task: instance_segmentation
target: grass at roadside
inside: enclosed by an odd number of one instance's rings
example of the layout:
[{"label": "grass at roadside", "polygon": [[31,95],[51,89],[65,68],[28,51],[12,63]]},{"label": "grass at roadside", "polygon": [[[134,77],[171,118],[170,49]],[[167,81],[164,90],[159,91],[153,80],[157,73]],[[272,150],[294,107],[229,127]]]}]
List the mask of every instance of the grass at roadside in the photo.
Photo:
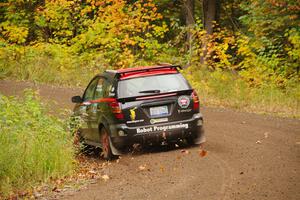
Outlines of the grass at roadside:
[{"label": "grass at roadside", "polygon": [[65,122],[53,116],[49,116],[35,93],[31,91],[26,91],[23,99],[17,99],[13,97],[7,97],[0,94],[0,145],[1,149],[0,154],[0,198],[8,196],[19,191],[25,190],[46,181],[50,178],[56,178],[65,176],[72,173],[74,168],[74,151],[71,136],[66,130]]},{"label": "grass at roadside", "polygon": [[11,46],[4,48],[0,48],[0,79],[4,79],[6,78],[20,80],[27,80],[39,83],[48,83],[58,85],[69,85],[78,86],[87,83],[92,76],[100,72],[97,70],[104,67],[101,63],[101,57],[97,54],[78,55],[69,48],[63,46],[51,44],[42,44],[40,45],[25,47],[27,46],[17,47]]}]

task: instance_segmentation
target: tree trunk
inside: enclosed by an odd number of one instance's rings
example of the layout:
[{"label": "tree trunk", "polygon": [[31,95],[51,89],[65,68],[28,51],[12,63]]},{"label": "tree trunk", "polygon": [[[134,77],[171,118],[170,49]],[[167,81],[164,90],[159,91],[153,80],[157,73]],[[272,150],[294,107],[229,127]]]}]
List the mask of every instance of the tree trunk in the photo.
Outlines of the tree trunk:
[{"label": "tree trunk", "polygon": [[203,18],[204,28],[206,32],[206,36],[202,44],[203,54],[201,57],[201,63],[204,64],[207,56],[208,51],[207,50],[207,46],[209,38],[209,37],[213,32],[214,28],[214,24],[218,21],[219,16],[220,4],[220,0],[203,0]]},{"label": "tree trunk", "polygon": [[[194,0],[183,0],[183,6],[185,18],[185,21],[186,27],[191,27],[195,24],[194,15]],[[192,33],[188,32],[187,38],[188,42],[191,37],[191,34]]]},{"label": "tree trunk", "polygon": [[[192,47],[193,35],[191,31],[195,23],[194,14],[195,1],[193,0],[183,0],[183,11],[185,19],[185,24],[188,30],[187,33],[186,37],[187,47],[188,50],[191,58],[192,55]],[[190,65],[190,61],[188,62],[186,67],[188,67]]]}]

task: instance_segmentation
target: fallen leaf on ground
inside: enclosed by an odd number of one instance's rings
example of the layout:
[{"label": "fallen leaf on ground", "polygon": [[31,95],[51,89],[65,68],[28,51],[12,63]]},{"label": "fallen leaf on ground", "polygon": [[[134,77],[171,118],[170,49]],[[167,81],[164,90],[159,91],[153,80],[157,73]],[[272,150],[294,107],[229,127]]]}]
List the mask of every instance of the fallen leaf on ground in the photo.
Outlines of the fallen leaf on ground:
[{"label": "fallen leaf on ground", "polygon": [[200,158],[201,157],[205,157],[207,155],[207,151],[205,150],[200,150],[199,153]]},{"label": "fallen leaf on ground", "polygon": [[91,174],[95,174],[97,173],[93,170],[90,170],[89,173]]},{"label": "fallen leaf on ground", "polygon": [[57,192],[57,193],[61,192],[61,189],[59,189],[56,187],[55,186],[52,190],[53,192]]},{"label": "fallen leaf on ground", "polygon": [[187,150],[181,150],[181,153],[189,154],[189,151]]},{"label": "fallen leaf on ground", "polygon": [[107,175],[102,175],[101,178],[105,181],[109,180],[111,178]]},{"label": "fallen leaf on ground", "polygon": [[[14,196],[18,197],[23,197],[20,199],[32,199],[37,198],[37,199],[45,197],[44,199],[48,199],[48,196],[55,196],[68,190],[75,190],[75,188],[79,188],[78,190],[86,188],[86,184],[89,183],[94,184],[92,183],[97,183],[97,179],[101,178],[107,180],[107,176],[109,180],[110,179],[107,175],[102,177],[101,175],[105,174],[102,169],[106,169],[112,163],[106,162],[102,162],[97,158],[89,157],[82,155],[77,155],[74,162],[77,166],[76,170],[75,170],[74,174],[57,179],[50,176],[49,181],[48,181],[31,189],[24,191],[24,193],[16,193],[11,195],[10,199],[13,199]],[[0,199],[2,199],[1,193],[0,195]]]},{"label": "fallen leaf on ground", "polygon": [[39,193],[34,193],[34,197],[37,198],[39,198],[43,196],[43,194]]},{"label": "fallen leaf on ground", "polygon": [[265,132],[264,135],[265,138],[268,138],[269,134],[268,132]]},{"label": "fallen leaf on ground", "polygon": [[258,141],[257,139],[256,144],[261,144],[262,143],[259,139]]},{"label": "fallen leaf on ground", "polygon": [[138,169],[142,171],[146,169],[146,165],[141,165],[138,167],[140,168]]}]

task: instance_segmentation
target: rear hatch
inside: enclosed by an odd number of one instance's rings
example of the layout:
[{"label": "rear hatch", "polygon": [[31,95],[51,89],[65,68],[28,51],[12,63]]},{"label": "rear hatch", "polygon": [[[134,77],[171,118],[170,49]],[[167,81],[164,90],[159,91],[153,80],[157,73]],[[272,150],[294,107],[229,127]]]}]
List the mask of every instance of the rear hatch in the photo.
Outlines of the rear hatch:
[{"label": "rear hatch", "polygon": [[192,118],[193,114],[198,111],[198,108],[194,108],[194,104],[193,91],[188,83],[182,75],[178,73],[167,74],[163,74],[139,77],[120,80],[118,84],[118,101],[121,102],[121,107],[125,122],[130,127],[150,125],[171,122],[180,121]]}]

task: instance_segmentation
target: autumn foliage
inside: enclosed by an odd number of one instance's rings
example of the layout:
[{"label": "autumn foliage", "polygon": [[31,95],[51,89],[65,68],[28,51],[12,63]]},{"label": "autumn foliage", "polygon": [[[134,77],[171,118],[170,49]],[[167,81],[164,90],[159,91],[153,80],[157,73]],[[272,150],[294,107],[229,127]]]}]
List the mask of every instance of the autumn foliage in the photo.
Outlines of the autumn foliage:
[{"label": "autumn foliage", "polygon": [[[258,90],[275,90],[296,102],[292,107],[299,110],[300,88],[299,90],[300,42],[299,16],[300,6],[298,1],[292,0],[243,1],[239,0],[232,0],[221,3],[218,20],[215,24],[213,33],[209,35],[204,30],[201,9],[201,1],[195,1],[195,24],[186,26],[182,11],[183,1],[175,1],[139,0],[135,1],[115,0],[34,0],[30,1],[20,0],[5,0],[0,5],[0,78],[12,78],[54,83],[67,84],[85,85],[92,75],[108,68],[124,68],[138,65],[153,64],[164,62],[174,63],[183,65],[187,74],[194,74],[189,79],[202,90],[206,88],[205,93],[209,93],[216,88],[221,88],[223,79],[229,79],[241,81],[249,91]],[[214,84],[205,83],[205,87],[200,86],[201,81],[212,78],[215,80]],[[214,92],[213,96],[219,96],[223,92],[219,89]],[[199,79],[200,74],[206,76]],[[240,90],[235,95],[242,94]]]}]

